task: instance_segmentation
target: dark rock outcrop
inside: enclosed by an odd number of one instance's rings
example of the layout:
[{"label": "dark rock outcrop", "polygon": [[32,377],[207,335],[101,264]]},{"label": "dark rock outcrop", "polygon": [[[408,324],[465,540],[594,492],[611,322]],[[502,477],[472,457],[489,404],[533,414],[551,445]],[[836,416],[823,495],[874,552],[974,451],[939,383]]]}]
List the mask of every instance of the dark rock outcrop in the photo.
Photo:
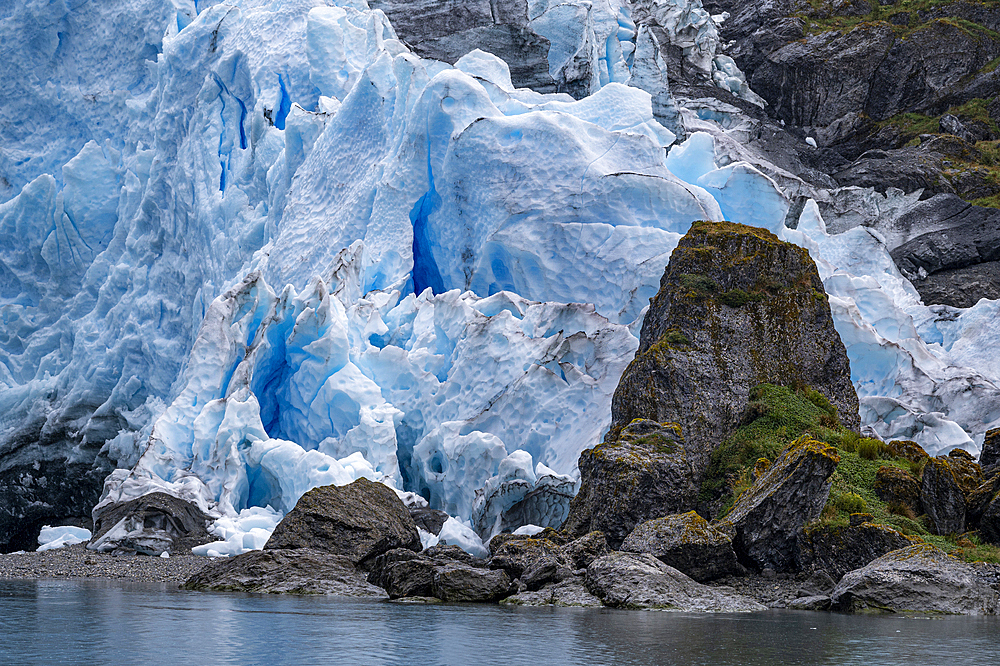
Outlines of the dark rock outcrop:
[{"label": "dark rock outcrop", "polygon": [[580,536],[595,530],[603,532],[611,548],[617,548],[636,525],[646,520],[691,508],[696,502],[697,490],[678,428],[672,424],[639,419],[623,428],[618,437],[607,440],[596,447],[582,452],[580,457],[581,489],[571,503],[569,515],[563,527],[571,535]]},{"label": "dark rock outcrop", "polygon": [[798,542],[804,525],[819,517],[828,498],[831,483],[830,478],[840,460],[836,449],[804,436],[791,444],[765,473],[747,490],[740,495],[732,511],[718,524],[719,528],[732,534],[733,546],[741,563],[757,571],[768,569],[778,572],[793,570],[799,568]]},{"label": "dark rock outcrop", "polygon": [[913,516],[920,515],[923,511],[920,499],[921,486],[919,481],[911,475],[898,467],[888,465],[884,465],[877,470],[873,489],[876,496],[881,500],[898,509],[904,507],[912,512]]},{"label": "dark rock outcrop", "polygon": [[438,535],[442,527],[449,517],[446,512],[425,507],[409,507],[409,513],[416,526],[434,535]]},{"label": "dark rock outcrop", "polygon": [[937,303],[961,307],[970,307],[983,298],[995,299],[1000,297],[1000,210],[970,205],[955,197],[938,196],[924,202],[897,222],[898,226],[919,228],[929,220],[940,220],[936,228],[914,237],[892,249],[891,256],[902,273],[911,281],[925,303]]},{"label": "dark rock outcrop", "polygon": [[[820,392],[837,408],[841,422],[849,428],[859,428],[858,404],[845,348],[835,329],[816,266],[804,249],[781,241],[765,230],[731,223],[696,222],[674,251],[644,320],[636,357],[625,371],[612,401],[612,427],[605,442],[614,442],[625,427],[637,418],[680,424],[686,458],[693,471],[695,485],[700,484],[714,449],[739,426],[749,405],[752,388],[763,383],[790,386],[808,386]],[[695,508],[691,506],[669,507],[659,515]],[[589,481],[581,465],[583,493]]]},{"label": "dark rock outcrop", "polygon": [[850,571],[864,566],[876,559],[892,551],[912,545],[911,540],[889,526],[863,521],[860,525],[842,526],[821,526],[805,530],[800,543],[800,560],[804,569],[824,571],[835,581],[841,578]]},{"label": "dark rock outcrop", "polygon": [[572,576],[572,564],[565,555],[561,547],[551,540],[544,538],[511,539],[503,543],[494,551],[488,563],[491,569],[503,570],[513,579],[519,579],[531,590],[536,590],[548,583],[564,580]]},{"label": "dark rock outcrop", "polygon": [[236,557],[216,560],[182,584],[183,589],[264,593],[317,594],[368,597],[385,597],[383,590],[367,582],[364,574],[357,570],[350,558],[310,548],[253,551]]},{"label": "dark rock outcrop", "polygon": [[929,459],[923,470],[921,489],[921,505],[932,522],[932,531],[938,535],[957,534],[965,531],[966,502],[964,494],[948,460],[943,457]]},{"label": "dark rock outcrop", "polygon": [[392,489],[382,484],[361,478],[348,485],[318,487],[304,494],[278,525],[265,546],[265,550],[310,548],[348,557],[356,565],[394,548],[406,548],[416,551],[421,549],[419,535],[408,510]]},{"label": "dark rock outcrop", "polygon": [[590,93],[591,70],[588,45],[555,72],[555,77],[550,71],[549,55],[550,41],[532,27],[532,20],[540,17],[529,15],[529,3],[525,0],[371,0],[368,6],[385,12],[397,34],[417,55],[453,64],[464,55],[477,48],[496,55],[509,64],[513,84],[517,87],[530,88],[539,92],[566,92],[579,99]]},{"label": "dark rock outcrop", "polygon": [[765,610],[764,606],[751,599],[700,584],[677,570],[664,564],[649,554],[614,552],[597,559],[587,568],[585,582],[587,590],[608,606],[619,608],[644,609],[666,609],[683,611],[742,612]]},{"label": "dark rock outcrop", "polygon": [[985,476],[989,477],[995,475],[1000,469],[1000,428],[996,428],[988,431],[985,433],[983,445],[979,459],[979,463]]},{"label": "dark rock outcrop", "polygon": [[692,511],[684,514],[677,514],[644,522],[637,526],[620,547],[622,552],[649,553],[664,563],[701,582],[732,575],[739,575],[745,572],[737,561],[730,537],[710,524],[696,512]]},{"label": "dark rock outcrop", "polygon": [[164,552],[175,554],[190,553],[191,548],[216,540],[206,529],[212,519],[193,504],[160,492],[154,492],[126,502],[107,505],[94,513],[94,532],[87,549],[103,552],[131,552],[157,556]]},{"label": "dark rock outcrop", "polygon": [[394,549],[377,557],[372,563],[368,581],[384,589],[391,598],[422,597],[432,597],[443,601],[460,602],[495,602],[516,592],[517,588],[505,571],[487,568],[485,561],[479,560],[451,546],[446,549],[429,549],[420,554],[406,549]]},{"label": "dark rock outcrop", "polygon": [[997,565],[963,563],[928,544],[918,544],[886,554],[862,568],[846,573],[830,595],[834,609],[846,612],[919,612],[975,615],[996,614],[1000,604],[996,587]]},{"label": "dark rock outcrop", "polygon": [[574,570],[585,569],[595,559],[606,554],[610,551],[604,534],[595,530],[563,546],[562,551],[565,558],[570,564]]}]

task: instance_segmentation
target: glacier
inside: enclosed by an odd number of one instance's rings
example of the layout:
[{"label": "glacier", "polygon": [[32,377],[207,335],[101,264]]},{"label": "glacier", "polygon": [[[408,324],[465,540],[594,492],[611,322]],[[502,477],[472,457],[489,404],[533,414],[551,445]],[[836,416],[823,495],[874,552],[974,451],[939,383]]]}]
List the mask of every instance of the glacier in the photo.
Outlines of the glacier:
[{"label": "glacier", "polygon": [[[577,456],[600,440],[610,424],[611,395],[636,349],[642,316],[674,247],[695,219],[727,219],[763,227],[808,249],[817,263],[851,364],[867,435],[914,439],[933,454],[960,447],[977,453],[986,429],[1000,425],[1000,364],[988,350],[997,343],[997,303],[985,300],[968,310],[925,305],[893,263],[880,229],[853,224],[856,206],[834,206],[849,194],[817,190],[749,149],[736,109],[694,110],[670,95],[659,47],[668,40],[710,81],[753,103],[761,103],[719,45],[717,22],[694,0],[528,3],[534,31],[550,39],[548,67],[555,81],[582,59],[592,74],[583,97],[514,87],[508,62],[476,48],[449,64],[416,56],[398,37],[385,13],[360,0],[139,1],[115,11],[90,4],[37,6],[21,0],[0,10],[6,115],[24,117],[0,147],[0,475],[10,523],[56,518],[43,499],[55,478],[103,489],[98,497],[74,488],[73,506],[98,507],[158,490],[192,502],[217,520],[203,555],[230,555],[261,547],[279,520],[309,488],[363,477],[390,485],[409,505],[428,505],[451,515],[440,535],[422,534],[426,543],[452,543],[475,553],[496,532],[559,525],[577,488]],[[809,198],[801,213],[789,220],[795,197]]]}]

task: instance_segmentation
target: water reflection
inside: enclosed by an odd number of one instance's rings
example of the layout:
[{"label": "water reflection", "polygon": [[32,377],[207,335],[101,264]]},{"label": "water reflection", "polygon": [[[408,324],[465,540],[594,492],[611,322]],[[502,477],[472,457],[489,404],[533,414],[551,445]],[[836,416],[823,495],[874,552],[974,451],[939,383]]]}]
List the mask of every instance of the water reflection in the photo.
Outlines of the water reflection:
[{"label": "water reflection", "polygon": [[780,611],[743,615],[685,615],[655,612],[451,605],[423,606],[340,599],[193,593],[157,586],[87,581],[0,581],[0,664],[329,664],[416,665],[503,664],[507,666],[555,664],[685,665],[859,664],[980,664],[1000,646],[997,618],[949,618],[867,617]]}]

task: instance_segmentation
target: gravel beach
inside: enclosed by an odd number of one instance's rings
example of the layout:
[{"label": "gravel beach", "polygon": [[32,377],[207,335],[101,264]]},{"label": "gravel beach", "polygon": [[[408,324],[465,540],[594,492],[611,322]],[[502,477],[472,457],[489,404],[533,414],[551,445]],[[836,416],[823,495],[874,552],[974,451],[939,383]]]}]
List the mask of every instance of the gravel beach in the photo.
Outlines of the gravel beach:
[{"label": "gravel beach", "polygon": [[47,551],[0,554],[0,579],[104,579],[140,582],[181,583],[213,560],[209,558],[192,555],[176,555],[166,558],[137,555],[115,555],[88,551],[83,543]]}]

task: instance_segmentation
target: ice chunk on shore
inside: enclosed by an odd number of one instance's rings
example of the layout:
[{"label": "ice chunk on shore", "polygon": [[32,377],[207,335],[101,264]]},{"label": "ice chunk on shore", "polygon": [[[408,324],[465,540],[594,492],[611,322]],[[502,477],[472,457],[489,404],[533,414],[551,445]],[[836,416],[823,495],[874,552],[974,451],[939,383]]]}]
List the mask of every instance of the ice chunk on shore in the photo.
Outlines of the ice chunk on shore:
[{"label": "ice chunk on shore", "polygon": [[41,552],[88,541],[92,538],[92,534],[90,530],[83,528],[72,526],[60,526],[54,527],[46,525],[42,527],[38,539],[39,546],[36,551]]}]

